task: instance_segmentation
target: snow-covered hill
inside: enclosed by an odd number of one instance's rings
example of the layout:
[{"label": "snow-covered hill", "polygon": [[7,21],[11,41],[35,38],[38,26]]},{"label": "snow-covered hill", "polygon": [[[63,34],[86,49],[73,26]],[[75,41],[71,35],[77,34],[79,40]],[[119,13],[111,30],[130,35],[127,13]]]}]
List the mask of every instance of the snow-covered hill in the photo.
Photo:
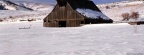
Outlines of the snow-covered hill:
[{"label": "snow-covered hill", "polygon": [[102,4],[111,3],[124,1],[144,1],[142,0],[92,0],[97,4]]},{"label": "snow-covered hill", "polygon": [[[144,1],[122,1],[122,2],[108,3],[108,4],[99,4],[97,5],[102,11],[105,14],[112,19],[116,21],[121,21],[123,19],[121,15],[123,13],[139,12],[140,15],[139,20],[144,20],[144,10],[143,10],[144,9]],[[108,6],[108,7],[107,6]],[[107,7],[107,8],[106,8]]]},{"label": "snow-covered hill", "polygon": [[[54,6],[53,4],[44,4],[40,3],[26,2],[13,2],[15,3],[5,0],[0,0],[0,9],[3,9],[1,10],[0,11],[0,15],[2,15],[0,18],[0,19],[7,18],[9,19],[10,16],[16,17],[20,17],[19,16],[23,18],[24,15],[25,17],[29,15],[35,17],[32,15],[36,15],[36,17],[41,14],[44,15],[41,19],[42,19],[47,15],[53,10]],[[128,13],[126,12],[130,13],[134,11],[137,12],[139,12],[140,16],[139,20],[144,20],[143,17],[144,19],[144,9],[143,11],[144,7],[144,1],[135,1],[129,0],[131,1],[126,1],[118,2],[103,4],[97,4],[97,5],[102,11],[106,16],[107,14],[107,16],[115,21],[121,21],[123,18],[121,16],[122,13]],[[26,8],[32,9],[30,10],[34,10],[32,11],[30,11]],[[22,8],[17,9],[15,8],[20,7]],[[106,9],[106,7],[107,6],[110,8]],[[8,11],[10,10],[16,10],[14,11]],[[17,10],[21,10],[22,11],[17,11]],[[20,18],[15,18],[18,19]],[[11,5],[12,4],[14,5]]]},{"label": "snow-covered hill", "polygon": [[46,18],[46,14],[47,16],[52,10],[54,6],[53,5],[45,4],[37,3],[23,2],[24,3],[20,2],[19,3],[8,1],[10,0],[0,0],[0,13],[1,17],[0,15],[0,20],[11,22],[12,21],[13,22],[14,21],[18,21],[22,19],[22,20],[26,19],[25,20],[29,19],[33,19],[42,20],[45,16]]},{"label": "snow-covered hill", "polygon": [[35,2],[12,2],[8,0],[0,0],[0,10],[17,10],[30,11],[34,10],[39,11],[49,10],[49,9],[54,7],[54,5],[50,4],[34,3]]},{"label": "snow-covered hill", "polygon": [[32,9],[22,6],[20,6],[8,0],[0,0],[0,10],[20,10],[31,11]]},{"label": "snow-covered hill", "polygon": [[29,8],[30,8],[36,11],[40,11],[51,10],[51,8],[52,8],[56,5],[51,4],[47,4],[39,3],[30,2],[26,2],[22,1],[24,2],[18,1],[20,2],[14,2],[17,4],[21,6],[23,6]]},{"label": "snow-covered hill", "polygon": [[11,10],[12,11],[8,10],[0,10],[0,16],[1,14],[0,19],[1,20],[3,20],[3,22],[14,22],[22,20],[32,19],[41,20],[46,17],[48,12],[51,12],[49,11],[25,11]]}]

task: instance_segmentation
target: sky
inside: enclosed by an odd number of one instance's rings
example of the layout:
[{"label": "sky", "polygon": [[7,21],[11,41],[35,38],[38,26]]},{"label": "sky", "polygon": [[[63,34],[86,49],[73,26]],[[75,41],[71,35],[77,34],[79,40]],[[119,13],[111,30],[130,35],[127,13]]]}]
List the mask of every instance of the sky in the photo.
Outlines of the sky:
[{"label": "sky", "polygon": [[[23,1],[34,2],[47,3],[56,3],[56,1],[54,0],[9,0],[12,1]],[[122,1],[120,0],[92,0],[97,4],[110,3],[111,2]]]}]

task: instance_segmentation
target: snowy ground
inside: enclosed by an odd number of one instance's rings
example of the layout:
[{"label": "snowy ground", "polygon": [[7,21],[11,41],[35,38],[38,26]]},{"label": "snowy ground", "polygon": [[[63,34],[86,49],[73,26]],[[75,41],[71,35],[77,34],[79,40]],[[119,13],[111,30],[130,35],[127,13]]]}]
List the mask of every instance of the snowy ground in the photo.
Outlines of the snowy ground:
[{"label": "snowy ground", "polygon": [[[17,16],[24,15],[37,14],[42,13],[42,11],[37,12],[35,11],[19,11],[15,10],[17,11],[13,10],[0,10],[0,16],[1,14],[0,18],[3,18],[11,16]],[[43,11],[43,13],[44,13],[44,12]]]},{"label": "snowy ground", "polygon": [[[126,55],[126,53],[143,53],[144,51],[144,31],[141,31],[144,29],[144,25],[138,26],[138,33],[134,33],[133,29],[134,30],[133,26],[126,24],[105,24],[87,25],[82,27],[78,27],[74,28],[75,27],[63,28],[48,28],[42,27],[42,22],[21,22],[17,23],[0,23],[0,55]],[[18,29],[21,28],[25,28],[23,27],[27,28],[28,27],[32,27],[29,29]]]},{"label": "snowy ground", "polygon": [[21,11],[7,10],[0,10],[0,16],[1,14],[0,19],[1,20],[3,20],[3,22],[14,22],[22,20],[26,20],[30,19],[41,20],[47,16],[50,12],[52,10],[44,11]]},{"label": "snowy ground", "polygon": [[[143,11],[144,7],[144,1],[131,1],[133,2],[124,1],[126,2],[122,1],[124,2],[119,2],[104,4],[100,4],[96,5],[102,10],[102,12],[113,20],[116,21],[121,21],[123,19],[121,15],[124,13],[130,13],[135,12],[139,12],[140,16],[138,19],[138,20],[142,20],[140,21],[144,20],[144,9]],[[109,9],[106,9],[106,6],[109,6]]]}]

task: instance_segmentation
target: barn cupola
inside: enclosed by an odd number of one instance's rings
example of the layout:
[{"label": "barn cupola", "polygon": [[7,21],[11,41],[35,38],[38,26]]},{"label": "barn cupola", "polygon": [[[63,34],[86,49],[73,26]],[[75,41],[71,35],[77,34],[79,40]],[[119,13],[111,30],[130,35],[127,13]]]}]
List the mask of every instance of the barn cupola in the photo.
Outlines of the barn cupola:
[{"label": "barn cupola", "polygon": [[59,6],[66,6],[67,2],[66,0],[56,0]]}]

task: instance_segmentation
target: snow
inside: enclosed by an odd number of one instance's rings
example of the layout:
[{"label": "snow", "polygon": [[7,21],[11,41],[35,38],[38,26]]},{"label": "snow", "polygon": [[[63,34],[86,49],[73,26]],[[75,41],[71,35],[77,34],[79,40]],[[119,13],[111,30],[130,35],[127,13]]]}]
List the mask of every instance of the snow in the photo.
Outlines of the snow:
[{"label": "snow", "polygon": [[[6,21],[9,22],[13,22],[21,20],[29,20],[27,19],[41,20],[44,18],[53,10],[54,6],[49,4],[34,3],[25,2],[24,4],[22,3],[14,3],[10,1],[9,2],[6,0],[0,0],[0,5],[3,5],[1,6],[5,8],[9,10],[0,10],[0,16],[1,14],[0,19],[1,20],[4,22]],[[31,10],[27,9],[29,8],[33,10]]]},{"label": "snow", "polygon": [[12,10],[16,10],[16,7],[9,6],[5,6],[6,9]]},{"label": "snow", "polygon": [[[43,23],[40,21],[38,22],[23,22],[5,23],[7,22],[0,23],[0,55],[126,55],[126,53],[143,53],[144,51],[144,36],[144,31],[141,31],[144,29],[144,25],[142,25],[138,26],[138,32],[136,33],[132,30],[134,30],[133,26],[130,25],[125,23],[123,24],[97,24],[87,25],[80,27],[75,27],[61,28],[57,28],[43,27]],[[25,27],[32,27],[29,29],[18,29]]]},{"label": "snow", "polygon": [[96,19],[100,17],[106,20],[109,20],[109,18],[100,12],[91,10],[89,9],[77,9],[78,12],[85,16],[89,18],[92,18]]},{"label": "snow", "polygon": [[[121,15],[123,13],[128,13],[135,12],[139,12],[140,16],[138,19],[139,20],[144,20],[144,12],[143,8],[144,10],[143,4],[144,6],[144,1],[134,1],[128,2],[129,1],[125,2],[118,2],[105,4],[101,4],[97,5],[102,11],[102,12],[113,20],[116,21],[121,21],[123,19]],[[111,9],[107,9],[104,7],[109,6],[110,8]],[[113,6],[114,6],[114,7],[113,8]]]},{"label": "snow", "polygon": [[26,10],[24,11],[30,11],[30,10],[24,7],[17,5],[14,3],[8,0],[0,0],[0,5],[1,5],[5,8],[9,10],[24,10],[22,11]]},{"label": "snow", "polygon": [[93,3],[100,4],[111,3],[115,2],[126,1],[124,0],[92,0],[95,2]]},{"label": "snow", "polygon": [[40,11],[51,10],[54,8],[54,5],[50,4],[37,3],[31,2],[14,2],[17,4],[21,6],[26,6],[24,7],[30,8],[36,11]]},{"label": "snow", "polygon": [[42,20],[53,10],[41,11],[25,11],[15,10],[17,11],[13,10],[0,10],[0,15],[1,15],[3,16],[0,16],[0,20],[1,18],[5,23],[5,21],[8,22],[13,22],[23,20],[33,19],[38,20]]},{"label": "snow", "polygon": [[[42,19],[54,8],[52,7],[51,7],[47,10],[49,11],[17,11],[1,10],[0,13],[1,16],[0,19],[6,18],[10,16],[12,16],[16,18],[17,19],[23,19],[36,18],[40,18],[41,20],[34,22],[26,22],[28,21],[22,22],[19,21],[15,22],[0,22],[0,55],[127,55],[127,53],[143,53],[144,51],[144,31],[141,31],[144,29],[144,25],[141,25],[137,26],[137,31],[135,34],[134,30],[134,26],[132,26],[126,23],[118,24],[93,24],[87,25],[80,27],[57,28],[43,27],[43,24]],[[103,15],[101,12],[94,11],[87,9],[77,9],[77,11],[84,15],[88,16],[86,17],[97,18],[97,16],[102,16],[105,20],[110,19],[104,15],[105,14],[115,20],[117,17],[121,19],[120,15],[119,17],[118,15],[124,12],[132,11],[131,10],[131,7],[125,7],[125,5],[123,9],[121,5],[118,9],[118,7],[113,9],[106,9],[108,10],[103,9],[101,10],[105,13]],[[133,9],[137,10],[143,15],[140,15],[140,19],[143,19],[144,15],[143,14],[143,7],[140,7],[144,5],[142,4],[137,6],[141,8],[137,9],[136,8],[138,7],[132,8]],[[33,7],[33,9],[40,10],[45,10],[45,8],[39,9],[38,8],[42,7],[41,5],[39,6]],[[18,29],[21,28],[29,28],[30,26],[30,29]],[[133,6],[133,3],[132,3],[128,3],[131,5],[132,4]],[[137,4],[138,3],[134,3],[135,4]],[[24,18],[23,16],[24,14]]]}]

